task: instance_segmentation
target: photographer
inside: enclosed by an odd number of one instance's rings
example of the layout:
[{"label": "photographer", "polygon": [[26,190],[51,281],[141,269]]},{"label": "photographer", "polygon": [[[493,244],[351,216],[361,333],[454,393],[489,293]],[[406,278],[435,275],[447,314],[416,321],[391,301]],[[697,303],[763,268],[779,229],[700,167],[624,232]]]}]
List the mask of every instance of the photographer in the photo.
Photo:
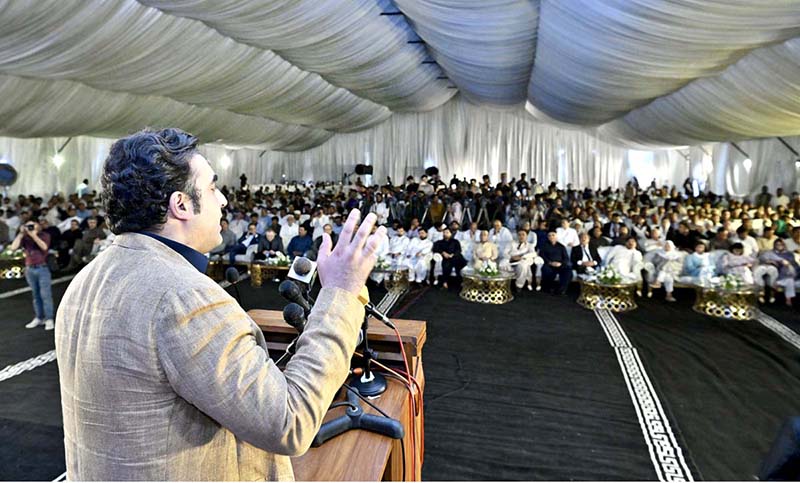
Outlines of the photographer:
[{"label": "photographer", "polygon": [[30,323],[26,324],[25,328],[34,328],[44,324],[46,330],[54,330],[54,311],[52,295],[52,287],[51,274],[46,261],[51,240],[50,235],[41,229],[40,224],[33,222],[28,222],[20,227],[19,232],[11,245],[11,250],[16,250],[22,247],[24,251],[26,268],[26,279],[32,291],[35,317]]}]

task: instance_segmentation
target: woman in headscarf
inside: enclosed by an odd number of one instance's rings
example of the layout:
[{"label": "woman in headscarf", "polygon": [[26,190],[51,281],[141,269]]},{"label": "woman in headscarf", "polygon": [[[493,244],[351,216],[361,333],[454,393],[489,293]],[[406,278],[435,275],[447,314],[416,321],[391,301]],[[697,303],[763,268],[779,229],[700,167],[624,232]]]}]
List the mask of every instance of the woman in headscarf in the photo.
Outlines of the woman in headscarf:
[{"label": "woman in headscarf", "polygon": [[761,261],[765,264],[771,265],[778,270],[777,285],[783,287],[787,306],[792,306],[792,300],[796,294],[796,282],[800,273],[800,269],[792,252],[787,251],[784,241],[780,238],[774,241],[773,249],[762,254]]},{"label": "woman in headscarf", "polygon": [[654,256],[653,261],[655,268],[655,280],[650,285],[651,288],[660,288],[663,283],[666,293],[665,301],[674,302],[677,300],[673,297],[674,281],[679,277],[683,267],[683,259],[686,255],[676,248],[672,241],[666,241],[664,249],[658,251]]}]

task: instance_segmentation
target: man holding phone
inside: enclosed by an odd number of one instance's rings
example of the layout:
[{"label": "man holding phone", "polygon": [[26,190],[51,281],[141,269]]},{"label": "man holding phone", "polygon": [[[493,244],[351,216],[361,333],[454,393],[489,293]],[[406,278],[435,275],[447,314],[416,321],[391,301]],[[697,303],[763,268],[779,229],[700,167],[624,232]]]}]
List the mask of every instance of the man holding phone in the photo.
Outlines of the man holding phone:
[{"label": "man holding phone", "polygon": [[52,285],[51,274],[47,262],[48,251],[51,241],[50,235],[41,229],[40,224],[33,222],[29,222],[21,226],[18,234],[10,246],[13,251],[23,247],[26,266],[26,279],[32,291],[35,317],[30,323],[26,324],[25,328],[34,328],[44,324],[46,330],[54,330],[54,308],[52,294]]}]

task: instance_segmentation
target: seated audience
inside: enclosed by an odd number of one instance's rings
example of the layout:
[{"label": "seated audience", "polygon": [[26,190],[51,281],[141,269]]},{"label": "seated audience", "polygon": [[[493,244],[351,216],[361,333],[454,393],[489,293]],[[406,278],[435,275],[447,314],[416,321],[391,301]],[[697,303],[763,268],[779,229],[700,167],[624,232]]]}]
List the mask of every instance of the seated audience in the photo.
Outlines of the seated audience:
[{"label": "seated audience", "polygon": [[686,257],[684,263],[684,274],[692,278],[694,283],[705,282],[715,275],[716,269],[710,254],[705,251],[706,247],[705,243],[701,241],[697,241],[693,252]]},{"label": "seated audience", "polygon": [[224,217],[220,222],[220,233],[222,237],[222,242],[218,246],[211,250],[210,255],[221,255],[229,252],[237,242],[237,237],[229,228],[229,222]]},{"label": "seated audience", "polygon": [[[543,246],[539,253],[544,262],[542,269],[542,284],[545,290],[553,293],[557,295],[565,295],[567,287],[572,277],[572,269],[570,263],[570,258],[565,247],[557,241],[557,234],[553,229],[547,233],[547,240]],[[554,282],[557,276],[559,282],[559,286],[554,286]]]},{"label": "seated audience", "polygon": [[666,294],[665,300],[669,302],[675,302],[676,300],[673,295],[674,287],[674,283],[680,276],[683,269],[683,264],[685,253],[676,248],[674,242],[667,240],[663,249],[656,252],[653,261],[654,268],[650,273],[651,277],[649,281],[651,289],[656,288],[660,288],[663,284]]},{"label": "seated audience", "polygon": [[480,241],[473,248],[473,256],[472,267],[476,270],[481,270],[486,266],[488,262],[498,263],[499,254],[498,247],[489,240],[489,232],[483,229],[480,233]]},{"label": "seated audience", "polygon": [[234,265],[236,261],[235,259],[236,255],[245,254],[251,245],[258,245],[260,238],[256,230],[258,224],[254,223],[250,223],[247,227],[247,232],[242,235],[237,241],[238,242],[229,249],[229,261],[230,265]]},{"label": "seated audience", "polygon": [[417,229],[418,236],[410,240],[404,252],[402,262],[409,270],[409,282],[421,283],[426,281],[430,267],[430,263],[432,259],[432,249],[433,245],[427,238],[427,230],[421,227]]},{"label": "seated audience", "polygon": [[288,256],[292,259],[299,257],[305,256],[307,252],[311,250],[313,246],[313,240],[307,230],[307,225],[299,225],[298,230],[298,235],[292,238],[286,250]]},{"label": "seated audience", "polygon": [[593,273],[600,267],[602,260],[596,247],[591,244],[589,235],[584,232],[579,236],[579,245],[572,248],[571,253],[571,264],[573,268],[579,276]]},{"label": "seated audience", "polygon": [[[510,248],[508,264],[513,270],[515,274],[515,284],[518,290],[526,286],[532,292],[534,279],[533,268],[534,264],[538,262],[537,266],[540,267],[545,263],[537,254],[534,244],[529,243],[528,238],[528,234],[523,228],[517,232],[517,240]],[[537,290],[540,290],[540,286],[537,282]]]},{"label": "seated audience", "polygon": [[264,260],[275,257],[279,254],[285,254],[281,238],[277,236],[276,231],[269,227],[266,231],[264,236],[260,238],[256,254],[254,256],[254,260]]},{"label": "seated audience", "polygon": [[[452,279],[453,273],[455,271],[455,276],[459,276],[462,269],[466,266],[467,262],[461,253],[461,243],[454,238],[450,229],[446,227],[442,233],[442,239],[434,243],[432,249],[434,262],[435,266],[434,271],[434,276],[437,271],[436,265],[440,266],[441,272],[442,284],[443,288],[448,288],[448,281]],[[434,279],[434,286],[438,283],[439,279]]]},{"label": "seated audience", "polygon": [[763,263],[773,266],[778,270],[778,277],[775,285],[782,287],[784,291],[786,305],[791,306],[796,293],[796,288],[798,277],[800,277],[800,269],[793,253],[786,250],[786,245],[782,239],[777,239],[774,243],[773,249],[762,254],[761,259]]}]

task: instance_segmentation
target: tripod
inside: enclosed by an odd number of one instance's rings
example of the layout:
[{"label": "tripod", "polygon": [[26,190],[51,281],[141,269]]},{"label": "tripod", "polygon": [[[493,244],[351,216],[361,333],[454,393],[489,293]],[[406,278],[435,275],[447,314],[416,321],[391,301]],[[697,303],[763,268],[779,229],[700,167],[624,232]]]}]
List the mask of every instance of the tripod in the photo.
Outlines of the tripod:
[{"label": "tripod", "polygon": [[[312,443],[312,447],[318,447],[328,440],[352,429],[362,429],[384,435],[398,440],[404,436],[404,430],[402,424],[397,420],[386,417],[365,414],[359,403],[359,397],[349,390],[347,394],[348,406],[345,415],[325,423],[320,428]],[[378,396],[386,390],[386,380],[384,376],[371,371],[371,361],[375,358],[375,354],[369,347],[367,334],[369,314],[365,316],[362,328],[363,334],[364,372],[362,376],[354,376],[350,383],[351,387],[362,396],[367,397]]]}]

